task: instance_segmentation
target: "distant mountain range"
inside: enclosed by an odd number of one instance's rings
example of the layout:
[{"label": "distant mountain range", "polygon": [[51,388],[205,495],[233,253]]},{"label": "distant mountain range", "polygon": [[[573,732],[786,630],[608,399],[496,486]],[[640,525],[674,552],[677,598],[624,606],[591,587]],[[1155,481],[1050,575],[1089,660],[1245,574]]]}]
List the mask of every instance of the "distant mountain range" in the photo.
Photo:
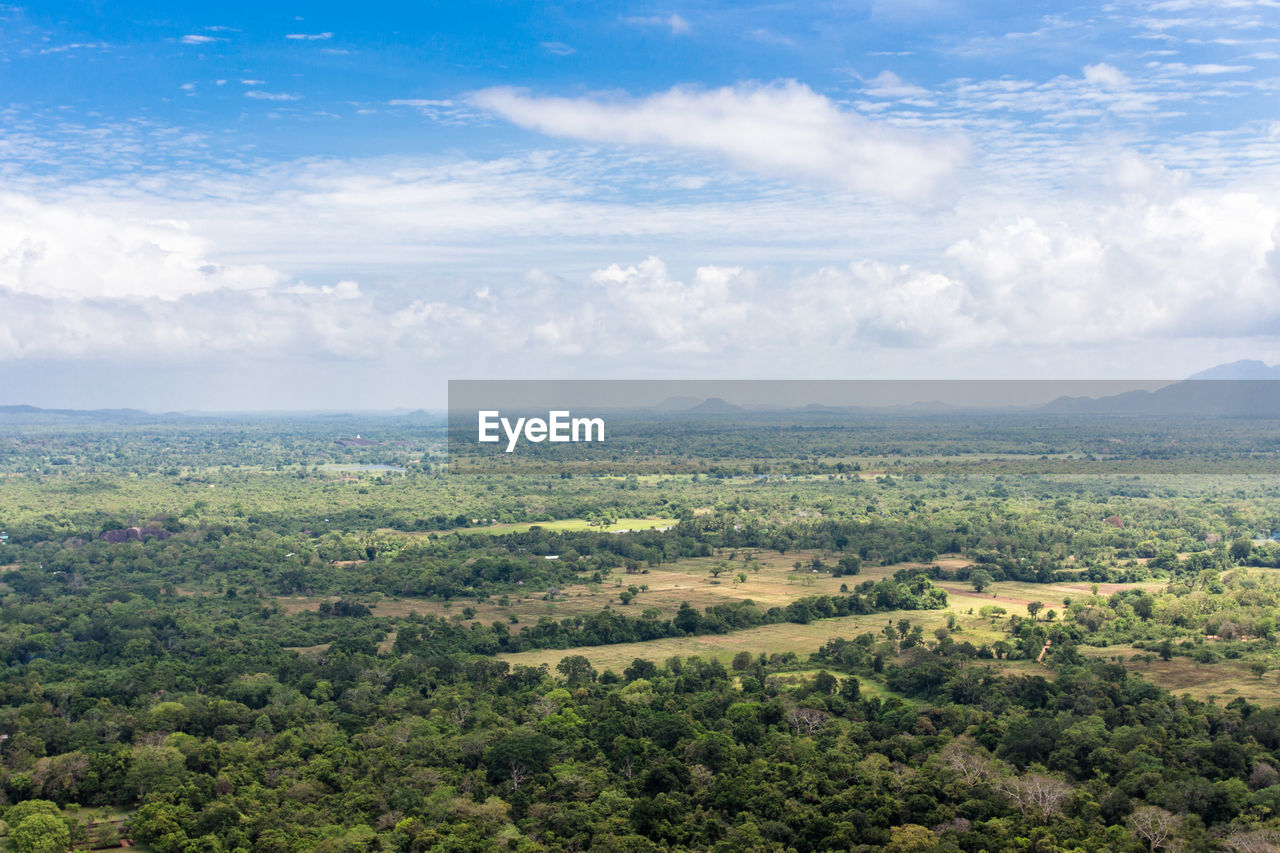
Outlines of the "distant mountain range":
[{"label": "distant mountain range", "polygon": [[10,416],[31,419],[92,421],[116,423],[151,423],[181,421],[200,422],[284,418],[343,421],[364,418],[389,418],[414,423],[443,421],[443,413],[419,409],[415,410],[402,409],[368,412],[311,411],[293,412],[212,412],[196,411],[155,413],[131,408],[82,410],[78,409],[48,408],[21,404],[17,405],[0,405],[0,417]]},{"label": "distant mountain range", "polygon": [[[1134,390],[1108,396],[1064,396],[1038,408],[1028,408],[1025,404],[997,406],[976,404],[971,406],[924,400],[898,405],[834,406],[812,403],[802,406],[737,405],[719,397],[672,396],[657,405],[636,410],[675,416],[729,416],[739,414],[789,413],[834,416],[861,414],[927,415],[970,410],[1038,412],[1052,414],[1160,415],[1223,415],[1280,418],[1280,365],[1270,366],[1259,360],[1242,360],[1205,369],[1183,380],[1171,382],[1153,390]],[[5,416],[135,423],[188,420],[223,420],[239,418],[277,418],[348,419],[358,417],[385,417],[413,423],[436,422],[443,413],[401,409],[378,412],[190,412],[153,413],[133,408],[87,410],[67,409],[46,409],[28,405],[4,405],[0,407],[0,418]]]},{"label": "distant mountain range", "polygon": [[1071,414],[1151,415],[1212,415],[1273,418],[1280,417],[1280,376],[1280,366],[1269,366],[1258,360],[1242,360],[1201,371],[1184,380],[1150,391],[1133,391],[1101,398],[1073,397],[1059,398],[1043,408],[1045,412]]},{"label": "distant mountain range", "polygon": [[0,415],[33,416],[55,417],[118,422],[124,421],[129,422],[152,422],[163,420],[181,419],[184,415],[174,412],[157,414],[130,408],[89,410],[67,409],[48,409],[27,405],[0,405]]},{"label": "distant mountain range", "polygon": [[1280,365],[1274,366],[1269,366],[1259,360],[1241,360],[1216,366],[1192,375],[1187,380],[1271,380],[1280,379]]}]

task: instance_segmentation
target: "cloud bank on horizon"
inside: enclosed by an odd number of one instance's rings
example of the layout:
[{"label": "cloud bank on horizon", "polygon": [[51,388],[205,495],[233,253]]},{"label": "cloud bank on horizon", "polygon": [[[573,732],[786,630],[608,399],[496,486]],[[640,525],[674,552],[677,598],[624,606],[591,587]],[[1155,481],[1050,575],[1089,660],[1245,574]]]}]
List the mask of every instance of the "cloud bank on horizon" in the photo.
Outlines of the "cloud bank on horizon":
[{"label": "cloud bank on horizon", "polygon": [[[1262,0],[1119,0],[1113,3],[982,4],[924,0],[889,4],[615,4],[568,11],[547,4],[463,4],[430,17],[406,8],[321,4],[300,18],[237,2],[197,14],[137,1],[94,12],[72,2],[0,7],[0,79],[9,95],[0,136],[0,376],[8,403],[166,407],[392,406],[438,402],[445,377],[1176,377],[1227,359],[1280,357],[1280,118],[1273,107],[1280,79],[1280,9]],[[174,383],[175,370],[201,381]]]}]

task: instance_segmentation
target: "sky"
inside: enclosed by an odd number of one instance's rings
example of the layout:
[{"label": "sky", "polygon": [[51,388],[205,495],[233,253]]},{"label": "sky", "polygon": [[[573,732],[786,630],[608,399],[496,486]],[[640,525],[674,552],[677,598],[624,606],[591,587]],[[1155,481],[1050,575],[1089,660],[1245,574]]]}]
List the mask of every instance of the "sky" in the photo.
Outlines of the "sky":
[{"label": "sky", "polygon": [[871,0],[845,2],[279,3],[42,2],[0,6],[0,404],[165,409],[379,409],[441,406],[448,378],[914,379],[981,378],[1177,378],[1236,358],[1280,362],[1280,100],[1280,3],[1276,0],[1122,0],[1094,3]]}]

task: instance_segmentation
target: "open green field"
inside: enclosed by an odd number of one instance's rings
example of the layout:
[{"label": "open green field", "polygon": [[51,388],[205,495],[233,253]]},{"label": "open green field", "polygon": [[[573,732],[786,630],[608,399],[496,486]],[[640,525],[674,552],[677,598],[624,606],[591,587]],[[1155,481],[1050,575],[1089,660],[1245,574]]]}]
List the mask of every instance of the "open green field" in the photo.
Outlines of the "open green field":
[{"label": "open green field", "polygon": [[[865,568],[860,575],[836,577],[806,568],[815,556],[832,561],[830,556],[811,550],[779,553],[744,549],[731,559],[728,552],[719,556],[690,558],[641,570],[633,574],[617,573],[603,584],[573,584],[562,587],[552,598],[546,592],[532,592],[526,596],[510,595],[506,606],[497,599],[447,603],[432,599],[408,598],[385,598],[369,601],[376,616],[402,617],[414,613],[459,618],[463,608],[473,607],[476,615],[465,621],[478,621],[484,624],[508,620],[512,614],[520,621],[510,626],[513,632],[546,616],[555,619],[598,612],[606,607],[623,608],[617,595],[630,586],[647,587],[625,608],[637,614],[653,607],[665,618],[673,617],[684,601],[699,609],[729,602],[749,600],[765,609],[785,605],[806,595],[839,594],[842,584],[851,588],[864,581],[890,577],[895,571],[920,564],[902,564]],[[282,596],[274,600],[288,612],[318,609],[320,603],[334,597]],[[959,558],[943,559],[937,562],[949,568],[967,563]],[[712,571],[725,566],[717,578]]]},{"label": "open green field", "polygon": [[893,611],[880,613],[820,620],[807,624],[786,623],[762,626],[726,634],[668,638],[653,641],[566,649],[543,649],[501,656],[510,663],[531,666],[546,664],[552,667],[566,655],[583,654],[598,670],[610,669],[619,672],[638,657],[660,663],[673,656],[696,656],[718,660],[727,665],[735,654],[744,650],[753,654],[793,652],[803,658],[820,647],[831,637],[850,637],[868,631],[876,631],[888,621],[906,618],[926,627],[926,633],[946,624],[945,611]]},{"label": "open green field", "polygon": [[[663,564],[634,574],[620,574],[603,584],[576,584],[563,587],[552,598],[541,592],[510,597],[507,606],[492,598],[482,602],[446,602],[415,598],[381,598],[369,602],[376,616],[401,617],[414,613],[483,623],[507,622],[514,633],[544,617],[557,620],[597,612],[606,607],[623,608],[616,595],[630,585],[647,586],[626,608],[638,613],[651,608],[670,619],[685,601],[698,610],[731,601],[751,600],[762,608],[781,606],[808,595],[840,594],[840,587],[890,577],[900,569],[920,567],[918,562],[866,567],[856,576],[836,577],[807,568],[814,557],[830,561],[831,555],[813,549],[784,553],[746,549],[736,552]],[[852,637],[904,618],[922,626],[927,637],[947,625],[948,613],[956,617],[955,639],[990,644],[1006,637],[1003,627],[1010,614],[1026,615],[1026,604],[1041,601],[1047,610],[1062,609],[1063,600],[1091,597],[1093,585],[1087,582],[1043,584],[998,581],[979,593],[967,584],[951,581],[937,584],[949,593],[946,611],[896,611],[822,620],[805,625],[789,623],[762,626],[726,634],[668,638],[647,642],[536,650],[501,656],[508,662],[527,666],[554,665],[567,655],[581,654],[598,669],[621,671],[637,657],[660,662],[674,656],[698,656],[727,663],[739,652],[776,654],[790,652],[803,658],[833,637]],[[1125,663],[1154,682],[1179,694],[1233,696],[1280,702],[1280,683],[1272,677],[1259,681],[1239,662],[1227,661],[1199,667],[1187,659],[1149,664],[1136,661]],[[314,610],[335,597],[283,596],[275,599],[287,612]],[[1105,597],[1125,588],[1162,589],[1164,582],[1098,584],[1098,594]],[[998,667],[1019,671],[1028,668],[1051,677],[1049,669],[1029,661],[1000,661]],[[1130,648],[1095,649],[1082,646],[1081,652],[1109,657],[1120,654],[1129,659],[1137,650]],[[969,563],[958,556],[943,556],[934,563],[951,570]],[[993,620],[977,615],[988,604],[1004,608],[1008,614]],[[469,606],[476,612],[465,620],[461,611]],[[718,578],[711,575],[714,568],[723,568]]]},{"label": "open green field", "polygon": [[[1025,615],[1028,602],[1041,601],[1048,610],[1061,605],[1062,599],[1092,596],[1090,583],[1037,584],[1017,582],[994,583],[981,593],[955,582],[938,584],[948,591],[948,609],[932,611],[894,611],[813,621],[807,625],[788,623],[762,626],[726,634],[668,638],[653,641],[560,649],[543,649],[500,656],[512,664],[553,666],[570,653],[583,655],[598,669],[619,671],[637,658],[661,662],[673,656],[698,656],[727,664],[737,652],[776,654],[790,652],[803,658],[833,637],[851,637],[868,631],[878,632],[884,625],[904,618],[923,627],[926,638],[947,625],[948,615],[955,616],[954,638],[979,645],[1007,638],[1002,626],[1012,614]],[[916,563],[867,568],[858,576],[838,578],[795,569],[794,562],[812,559],[814,551],[780,555],[759,555],[762,567],[744,583],[713,586],[698,569],[721,561],[721,557],[682,561],[679,567],[652,571],[646,578],[658,578],[658,583],[629,606],[658,607],[669,617],[683,600],[702,608],[730,598],[750,599],[763,606],[781,606],[805,595],[838,593],[840,584],[882,579]],[[1280,701],[1280,684],[1260,683],[1240,665],[1205,666],[1191,679],[1177,660],[1174,665],[1150,666],[1133,662],[1152,681],[1176,692],[1187,686],[1193,695],[1236,695]],[[606,589],[578,596],[567,587],[564,602],[537,602],[531,613],[556,617],[597,610],[600,602],[590,596],[610,595]],[[1032,661],[998,661],[991,664],[1007,671],[1032,671],[1052,678],[1052,671]],[[1163,583],[1099,584],[1099,595],[1107,596],[1126,588],[1160,589]],[[987,604],[1005,608],[1007,615],[993,619],[979,617],[979,609]],[[381,602],[375,610],[390,615],[408,602]],[[949,569],[966,562],[953,556],[936,561]],[[1095,650],[1100,654],[1134,654],[1117,648]]]},{"label": "open green field", "polygon": [[1112,660],[1118,656],[1123,658],[1122,665],[1128,670],[1142,676],[1179,696],[1186,694],[1202,701],[1213,696],[1222,702],[1241,696],[1253,702],[1269,705],[1280,704],[1280,673],[1272,671],[1260,678],[1249,671],[1243,660],[1219,660],[1209,664],[1199,664],[1187,657],[1177,656],[1168,661],[1157,659],[1150,661],[1133,658],[1146,655],[1147,651],[1124,645],[1116,645],[1105,648],[1077,647],[1081,654]]}]

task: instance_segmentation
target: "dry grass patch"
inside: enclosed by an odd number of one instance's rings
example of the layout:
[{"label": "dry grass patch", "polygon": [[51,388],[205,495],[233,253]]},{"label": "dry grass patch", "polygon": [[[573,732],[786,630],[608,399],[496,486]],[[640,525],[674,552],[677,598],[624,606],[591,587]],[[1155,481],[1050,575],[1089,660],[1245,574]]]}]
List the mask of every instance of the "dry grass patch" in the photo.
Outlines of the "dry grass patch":
[{"label": "dry grass patch", "polygon": [[834,637],[850,638],[869,631],[878,632],[887,622],[908,619],[914,624],[921,624],[927,632],[945,624],[945,611],[889,611],[878,613],[818,620],[808,624],[779,623],[718,635],[704,635],[600,646],[582,646],[569,649],[542,649],[498,656],[514,665],[536,666],[544,664],[554,667],[563,657],[576,654],[585,655],[598,670],[610,669],[619,672],[637,658],[661,662],[673,656],[685,657],[694,655],[707,659],[716,659],[727,665],[738,651],[747,651],[754,655],[792,652],[804,659]]},{"label": "dry grass patch", "polygon": [[1200,701],[1214,695],[1220,701],[1228,701],[1233,698],[1242,697],[1252,702],[1269,705],[1280,704],[1280,679],[1274,670],[1260,679],[1248,671],[1246,660],[1221,660],[1201,665],[1185,657],[1176,656],[1168,661],[1157,659],[1150,661],[1131,659],[1136,655],[1146,655],[1151,653],[1126,645],[1116,645],[1103,648],[1081,646],[1077,649],[1083,654],[1110,660],[1119,655],[1124,657],[1122,664],[1128,671],[1141,675],[1153,683],[1178,696],[1187,694]]},{"label": "dry grass patch", "polygon": [[534,527],[549,531],[585,531],[592,530],[600,532],[623,533],[654,529],[665,530],[678,524],[678,519],[663,517],[630,517],[617,519],[613,524],[601,525],[593,524],[586,519],[579,518],[545,521],[513,523],[499,523],[425,531],[401,531],[389,528],[380,528],[377,532],[381,534],[415,537],[450,534],[475,534],[498,535],[527,532]]},{"label": "dry grass patch", "polygon": [[[967,606],[995,605],[1004,607],[1012,613],[1024,614],[1026,605],[1034,601],[1042,602],[1047,610],[1052,609],[1061,611],[1063,599],[1077,599],[1092,596],[1091,583],[1061,583],[1041,584],[1012,581],[1003,581],[990,584],[982,593],[976,592],[971,585],[955,582],[942,582],[935,584],[947,592],[950,599],[964,600]],[[1098,584],[1099,595],[1108,596],[1123,589],[1145,589],[1153,591],[1163,589],[1165,582],[1139,582]]]},{"label": "dry grass patch", "polygon": [[331,643],[323,643],[311,646],[295,646],[283,647],[287,650],[296,652],[305,657],[313,659],[317,658],[330,648]]},{"label": "dry grass patch", "polygon": [[288,615],[293,615],[301,612],[312,611],[318,611],[321,603],[326,601],[333,602],[339,599],[335,596],[277,596],[272,599],[282,612]]},{"label": "dry grass patch", "polygon": [[[434,599],[357,597],[379,617],[406,617],[413,614],[451,619],[461,616],[462,609],[473,608],[476,615],[461,621],[508,622],[512,614],[520,621],[509,626],[514,633],[546,616],[559,621],[570,616],[595,614],[608,607],[636,616],[648,608],[658,608],[662,618],[672,618],[684,601],[700,611],[714,605],[749,600],[764,609],[786,605],[800,598],[815,595],[839,595],[841,584],[852,589],[864,581],[891,577],[897,570],[923,564],[899,564],[864,568],[858,576],[834,577],[824,572],[813,573],[809,567],[814,556],[833,566],[839,556],[812,550],[779,553],[740,549],[734,559],[728,560],[728,552],[719,556],[683,559],[631,574],[618,571],[602,584],[572,584],[562,587],[553,599],[547,600],[545,591],[507,594],[509,605],[500,605],[497,597],[482,601],[459,599],[447,604]],[[318,610],[321,602],[338,600],[331,596],[279,596],[274,599],[286,614]],[[648,586],[628,605],[621,605],[618,594],[631,586]],[[712,578],[712,570],[721,564],[728,565],[718,578]],[[751,571],[747,566],[752,558],[759,563],[759,571]],[[737,582],[739,573],[747,576],[744,582]]]}]

